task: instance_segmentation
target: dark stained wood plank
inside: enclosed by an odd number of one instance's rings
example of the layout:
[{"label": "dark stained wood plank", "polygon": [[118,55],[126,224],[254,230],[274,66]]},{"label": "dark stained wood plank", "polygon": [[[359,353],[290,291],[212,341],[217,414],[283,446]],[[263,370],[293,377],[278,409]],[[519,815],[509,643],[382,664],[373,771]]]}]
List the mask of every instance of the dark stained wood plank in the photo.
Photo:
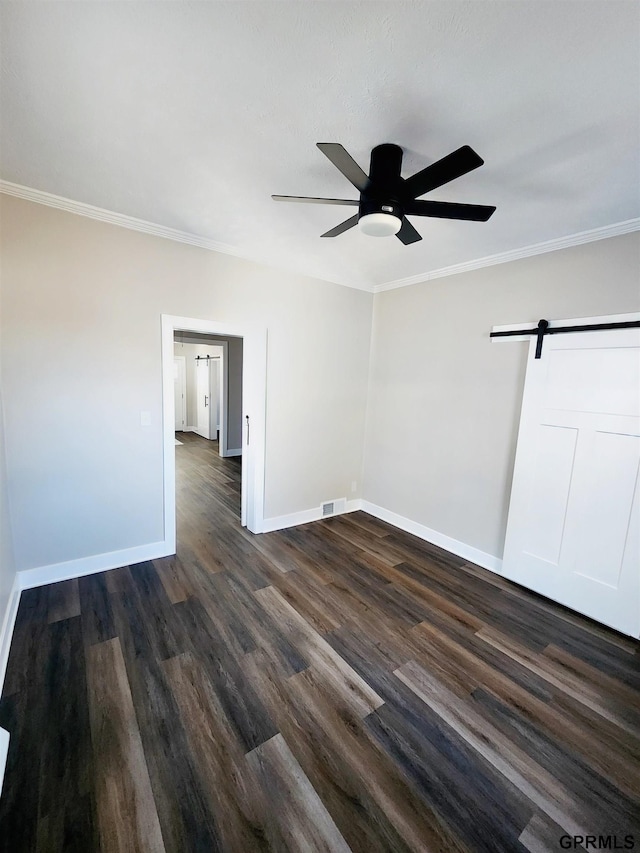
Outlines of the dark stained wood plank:
[{"label": "dark stained wood plank", "polygon": [[15,694],[27,688],[32,679],[41,679],[46,660],[43,656],[43,648],[46,648],[46,641],[48,617],[48,592],[45,586],[22,590],[10,649],[9,662],[5,676],[2,695],[6,696]]},{"label": "dark stained wood plank", "polygon": [[256,591],[255,595],[265,609],[286,631],[293,645],[300,647],[304,655],[320,678],[339,694],[342,700],[347,702],[359,716],[365,716],[383,704],[383,700],[375,692],[331,647],[280,594],[273,586],[264,589]]},{"label": "dark stained wood plank", "polygon": [[433,814],[457,839],[456,844],[436,846],[436,850],[463,849],[486,852],[519,850],[517,837],[530,818],[532,807],[528,800],[485,762],[434,713],[426,707],[416,711],[415,704],[408,702],[388,702],[366,719],[367,729],[403,775],[415,796],[422,800],[424,812]]},{"label": "dark stained wood plank", "polygon": [[83,576],[79,580],[79,593],[81,609],[82,631],[85,644],[90,645],[103,642],[117,636],[115,628],[106,580],[104,573]]},{"label": "dark stained wood plank", "polygon": [[281,734],[276,735],[247,754],[247,761],[260,781],[266,800],[265,817],[266,831],[273,849],[304,850],[310,853],[329,851],[333,853],[349,853],[349,848],[330,815],[298,763]]},{"label": "dark stained wood plank", "polygon": [[81,611],[80,607],[79,588],[78,579],[71,580],[49,585],[47,588],[48,592],[48,601],[49,623],[53,623],[58,621],[75,617],[80,615]]},{"label": "dark stained wood plank", "polygon": [[102,760],[96,768],[96,798],[102,853],[143,853],[164,853],[165,849],[154,799],[119,640],[114,639],[92,645],[87,652],[88,691],[92,736],[95,747]]},{"label": "dark stained wood plank", "polygon": [[[162,664],[155,656],[156,641],[147,634],[144,618],[135,599],[124,594],[113,601],[117,627],[148,770],[161,827],[166,853],[180,853],[187,850],[222,851],[207,795],[198,775],[196,759],[191,755],[176,699],[167,680]],[[181,630],[181,623],[177,623],[176,630]]]},{"label": "dark stained wood plank", "polygon": [[637,827],[638,813],[637,800],[638,788],[629,796],[625,796],[617,785],[594,770],[592,764],[579,756],[566,744],[559,743],[556,737],[542,732],[534,724],[523,721],[519,713],[480,687],[473,695],[473,707],[507,740],[528,755],[535,755],[537,764],[545,770],[568,792],[578,792],[581,808],[587,816],[587,820],[597,824],[602,834],[619,835],[632,834]]},{"label": "dark stained wood plank", "polygon": [[239,576],[229,576],[228,581],[229,590],[236,600],[236,604],[240,611],[244,627],[251,635],[253,648],[262,649],[273,663],[277,665],[284,677],[294,674],[305,669],[309,664],[308,660],[304,657],[300,649],[296,648],[287,638],[281,627],[260,605],[257,601],[250,586],[244,584]]},{"label": "dark stained wood plank", "polygon": [[398,530],[391,525],[362,511],[356,511],[348,514],[348,518],[351,523],[355,524],[374,536],[383,537]]},{"label": "dark stained wood plank", "polygon": [[162,583],[169,601],[173,604],[186,600],[192,592],[192,586],[189,580],[188,574],[177,555],[152,562]]},{"label": "dark stained wood plank", "polygon": [[589,832],[589,817],[582,809],[576,809],[572,796],[555,778],[536,763],[533,758],[502,737],[496,727],[482,718],[469,703],[462,700],[418,664],[411,662],[396,670],[395,674],[474,750],[526,796],[534,804],[571,835],[583,835]]},{"label": "dark stained wood plank", "polygon": [[131,606],[135,608],[144,627],[146,637],[152,648],[152,654],[156,660],[163,660],[185,651],[187,640],[175,618],[173,609],[152,563],[144,562],[129,567],[124,573],[121,579],[119,592],[110,602],[119,601],[127,597]]},{"label": "dark stained wood plank", "polygon": [[535,675],[522,675],[519,665],[506,656],[501,656],[489,647],[491,654],[487,657],[480,643],[472,642],[464,647],[432,627],[422,624],[412,633],[424,635],[425,641],[419,643],[417,659],[452,689],[458,689],[462,695],[475,693],[480,686],[517,711],[519,721],[524,725],[530,722],[542,731],[568,744],[585,757],[594,770],[608,778],[632,796],[640,796],[640,744],[616,728],[616,734],[622,735],[622,739],[610,736],[610,732],[580,714],[580,706],[574,702],[569,705],[558,705],[556,692],[552,689],[541,693]]},{"label": "dark stained wood plank", "polygon": [[45,726],[40,746],[41,767],[56,780],[56,785],[41,786],[38,813],[37,850],[65,850],[82,852],[97,845],[97,822],[95,808],[94,768],[89,715],[84,647],[82,641],[80,616],[64,621],[59,619],[50,625],[48,633],[48,661],[43,688],[46,713],[57,721],[57,728]]},{"label": "dark stained wood plank", "polygon": [[[534,814],[518,839],[523,847],[531,853],[551,853],[551,851],[562,850],[561,838],[566,845],[566,831],[560,827],[543,814]],[[571,849],[576,850],[585,850],[581,843],[577,842]]]},{"label": "dark stained wood plank", "polygon": [[189,652],[164,662],[163,666],[166,671],[181,713],[191,753],[197,757],[198,772],[210,802],[223,850],[251,851],[268,850],[265,822],[266,816],[264,794],[257,779],[247,770],[243,745],[239,741],[204,667]]},{"label": "dark stained wood plank", "polygon": [[515,641],[490,628],[478,630],[477,636],[485,642],[502,652],[527,669],[616,725],[635,736],[640,736],[640,706],[627,705],[610,701],[610,697],[605,698],[604,691],[575,676],[571,669],[543,655],[535,655]]},{"label": "dark stained wood plank", "polygon": [[368,736],[366,726],[350,705],[315,678],[310,670],[285,680],[280,679],[260,650],[248,657],[245,665],[265,696],[282,733],[310,781],[329,811],[352,851],[372,851],[443,850],[458,851],[464,848],[436,815],[427,809],[386,754],[380,750]]},{"label": "dark stained wood plank", "polygon": [[249,751],[272,737],[278,732],[266,708],[240,666],[236,651],[224,641],[229,635],[222,626],[214,624],[198,599],[190,599],[186,602],[175,605],[175,610],[191,641],[191,650],[195,658],[203,663],[221,704],[245,751]]},{"label": "dark stained wood plank", "polygon": [[39,794],[41,785],[40,768],[40,735],[43,722],[42,705],[34,691],[22,691],[16,694],[3,697],[0,712],[1,725],[11,733],[0,806],[0,840],[4,841],[6,853],[28,853],[36,849],[36,836]]}]

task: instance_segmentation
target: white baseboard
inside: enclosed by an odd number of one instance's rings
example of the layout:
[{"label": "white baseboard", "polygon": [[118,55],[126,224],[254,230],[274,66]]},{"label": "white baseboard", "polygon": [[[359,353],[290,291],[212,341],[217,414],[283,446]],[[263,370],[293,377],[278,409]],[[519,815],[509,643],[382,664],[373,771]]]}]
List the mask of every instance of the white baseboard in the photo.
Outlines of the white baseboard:
[{"label": "white baseboard", "polygon": [[496,573],[501,573],[503,560],[441,533],[368,501],[364,500],[361,503],[361,510],[417,537],[446,550],[470,562]]},{"label": "white baseboard", "polygon": [[0,795],[1,797],[4,774],[7,760],[9,744],[9,732],[1,728],[0,729]]},{"label": "white baseboard", "polygon": [[[21,591],[21,587],[16,574],[9,596],[5,612],[2,621],[2,627],[0,631],[0,696],[2,693],[3,685],[8,661],[10,648],[17,614]],[[0,767],[2,762],[0,754]],[[0,785],[2,776],[0,772]]]},{"label": "white baseboard", "polygon": [[[361,510],[421,539],[444,549],[472,563],[496,573],[501,573],[502,560],[478,549],[384,508],[365,500],[356,499],[347,502],[343,513],[348,513]],[[286,515],[264,519],[261,532],[270,532],[316,521],[322,519],[321,508],[319,507]]]},{"label": "white baseboard", "polygon": [[168,556],[176,551],[165,541],[160,541],[117,551],[104,553],[55,564],[19,571],[16,576],[20,589],[27,589],[47,584],[54,583],[129,565]]},{"label": "white baseboard", "polygon": [[[319,507],[277,517],[267,518],[263,520],[261,532],[263,533],[270,532],[304,524],[319,520],[323,517],[321,507]],[[334,513],[336,515],[348,513],[356,511],[362,508],[360,499],[350,501],[346,501],[345,507],[343,511]]]},{"label": "white baseboard", "polygon": [[236,449],[228,449],[224,455],[225,457],[238,456],[242,455],[242,448],[238,448]]}]

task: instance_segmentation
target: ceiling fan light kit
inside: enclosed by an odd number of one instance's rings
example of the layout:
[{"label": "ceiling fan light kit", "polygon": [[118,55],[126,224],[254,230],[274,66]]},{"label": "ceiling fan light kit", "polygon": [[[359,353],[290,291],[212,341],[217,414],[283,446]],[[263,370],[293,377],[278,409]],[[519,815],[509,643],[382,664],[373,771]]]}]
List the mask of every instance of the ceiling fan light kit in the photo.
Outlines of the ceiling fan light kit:
[{"label": "ceiling fan light kit", "polygon": [[402,225],[402,219],[394,214],[385,212],[375,213],[360,215],[358,225],[361,231],[368,236],[374,236],[381,237],[394,235],[398,233]]},{"label": "ceiling fan light kit", "polygon": [[359,200],[318,198],[272,195],[276,201],[358,206],[358,213],[326,232],[322,237],[335,237],[357,225],[364,234],[371,236],[397,236],[403,244],[408,245],[423,239],[406,217],[410,215],[472,221],[487,221],[495,211],[495,206],[463,204],[423,200],[417,198],[481,166],[484,162],[470,146],[464,146],[405,180],[401,175],[403,151],[399,145],[387,143],[376,146],[371,153],[369,176],[364,172],[342,145],[335,143],[317,143],[318,147],[360,193]]}]

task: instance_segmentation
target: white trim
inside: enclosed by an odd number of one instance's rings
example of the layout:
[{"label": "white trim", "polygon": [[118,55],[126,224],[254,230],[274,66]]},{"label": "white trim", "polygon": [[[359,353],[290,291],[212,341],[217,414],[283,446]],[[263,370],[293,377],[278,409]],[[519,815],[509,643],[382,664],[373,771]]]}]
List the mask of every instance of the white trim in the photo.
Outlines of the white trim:
[{"label": "white trim", "polygon": [[[321,506],[314,508],[276,517],[266,518],[263,522],[261,532],[266,533],[275,531],[316,521],[323,519]],[[324,516],[324,518],[329,518],[363,509],[362,502],[358,499],[345,502],[345,508],[340,512],[336,512],[330,516]]]},{"label": "white trim", "polygon": [[[640,230],[640,218],[635,218],[576,233],[450,266],[417,274],[404,278],[372,285],[361,284],[323,277],[326,281],[347,287],[373,293],[382,292],[503,263],[628,233]],[[0,179],[0,193],[23,199],[114,225],[233,256],[256,263],[265,262],[241,252],[237,247],[133,217]],[[296,270],[297,274],[311,276],[309,272]],[[265,264],[270,267],[283,268],[274,264]]]},{"label": "white trim", "polygon": [[[640,321],[640,312],[625,313],[627,314],[604,315],[595,317],[564,319],[549,321],[549,328],[555,328],[559,326],[588,325],[604,323],[610,323]],[[492,326],[491,332],[506,331],[515,331],[536,328],[538,320],[534,321],[514,324]],[[516,341],[531,341],[532,335],[528,334],[523,336],[517,335],[490,339],[492,343],[500,343]]]},{"label": "white trim", "polygon": [[[12,638],[22,589],[16,573],[12,586],[3,619],[0,634],[0,695],[2,694],[3,684],[7,666]],[[0,773],[0,786],[1,788],[2,773]]]},{"label": "white trim", "polygon": [[229,364],[228,341],[220,341],[219,345],[222,349],[221,368],[219,372],[220,387],[219,392],[220,423],[218,426],[218,451],[221,458],[225,458],[230,455],[228,448],[228,424],[229,420],[228,413],[229,406],[228,391]]},{"label": "white trim", "polygon": [[[243,433],[243,455],[241,497],[241,523],[254,533],[261,532],[264,515],[266,417],[267,333],[266,327],[250,325],[238,327],[215,321],[162,314],[161,319],[163,395],[163,430],[164,464],[163,488],[164,498],[164,535],[171,554],[176,552],[176,515],[173,375],[172,371],[175,331],[193,332],[221,337],[238,337],[243,339],[242,407]],[[251,430],[251,443],[246,445],[245,416],[250,416]]]},{"label": "white trim", "polygon": [[116,551],[99,554],[73,560],[20,571],[17,574],[17,581],[21,590],[72,579],[108,570],[168,556],[176,552],[165,540]]},{"label": "white trim", "polygon": [[[282,269],[281,265],[265,262],[242,251],[234,246],[209,239],[202,236],[161,225],[53,194],[0,179],[0,193],[15,197],[99,221],[136,231],[236,257],[255,263],[263,264],[272,268]],[[322,280],[350,288],[371,292],[369,285],[355,284],[323,276]],[[300,275],[310,276],[311,273],[300,270],[291,270]]]},{"label": "white trim", "polygon": [[183,431],[186,429],[187,415],[187,396],[186,361],[186,357],[183,355],[174,355],[174,362],[178,360],[180,367],[180,380],[182,384],[182,413],[181,428],[175,428],[176,431]]},{"label": "white trim", "polygon": [[6,765],[8,754],[10,735],[9,737],[9,732],[4,729],[0,728],[0,796],[1,796],[3,781]]},{"label": "white trim", "polygon": [[242,448],[238,448],[234,449],[228,449],[225,454],[225,458],[233,456],[241,456],[242,454]]},{"label": "white trim", "polygon": [[363,499],[361,503],[361,510],[419,538],[446,550],[472,563],[496,573],[501,573],[502,563],[501,559],[425,526],[384,508]]},{"label": "white trim", "polygon": [[374,285],[373,292],[377,293],[400,288],[444,277],[517,260],[620,235],[640,230],[640,217],[601,227],[499,253],[400,279]]},{"label": "white trim", "polygon": [[0,192],[12,196],[118,226],[214,251],[238,257],[242,257],[238,249],[230,245],[133,217],[49,193],[6,181],[0,179]]}]

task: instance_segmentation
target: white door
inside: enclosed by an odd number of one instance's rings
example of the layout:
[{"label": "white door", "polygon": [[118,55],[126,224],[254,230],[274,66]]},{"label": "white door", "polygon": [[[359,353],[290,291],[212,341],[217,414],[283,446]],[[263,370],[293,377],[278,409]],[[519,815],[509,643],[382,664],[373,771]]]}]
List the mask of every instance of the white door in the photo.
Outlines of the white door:
[{"label": "white door", "polygon": [[209,439],[211,436],[211,400],[209,364],[210,359],[201,358],[196,361],[196,410],[197,414],[196,423],[196,432],[203,437]]},{"label": "white door", "polygon": [[539,361],[534,358],[536,339],[531,340],[521,417],[502,572],[508,578],[633,637],[640,634],[640,502],[637,483],[640,459],[640,328],[546,336]]},{"label": "white door", "polygon": [[184,356],[174,356],[174,395],[175,431],[184,431],[186,424],[186,360]]}]

